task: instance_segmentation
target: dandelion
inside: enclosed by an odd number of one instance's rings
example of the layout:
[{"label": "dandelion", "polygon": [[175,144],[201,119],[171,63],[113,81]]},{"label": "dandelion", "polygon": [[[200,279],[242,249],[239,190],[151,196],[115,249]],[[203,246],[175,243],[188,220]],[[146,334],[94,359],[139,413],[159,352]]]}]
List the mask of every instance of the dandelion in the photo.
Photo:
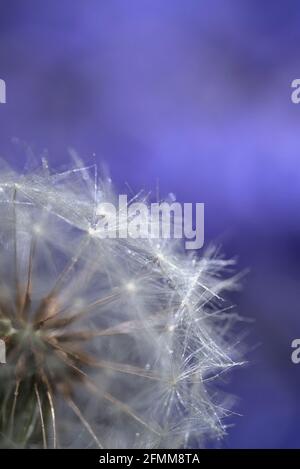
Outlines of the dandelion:
[{"label": "dandelion", "polygon": [[226,433],[224,419],[230,412],[214,384],[219,376],[237,364],[229,333],[232,316],[224,305],[223,292],[233,287],[236,282],[226,274],[232,263],[216,256],[212,249],[201,257],[185,253],[178,243],[168,240],[158,243],[152,239],[115,239],[98,236],[99,215],[96,208],[100,202],[111,202],[116,198],[110,179],[98,177],[96,166],[86,167],[78,164],[72,169],[52,175],[45,161],[40,169],[20,176],[3,164],[0,173],[0,338],[6,342],[6,365],[0,365],[0,446],[6,447],[39,448],[73,447],[88,448],[169,448],[202,446],[209,437],[216,441]]}]

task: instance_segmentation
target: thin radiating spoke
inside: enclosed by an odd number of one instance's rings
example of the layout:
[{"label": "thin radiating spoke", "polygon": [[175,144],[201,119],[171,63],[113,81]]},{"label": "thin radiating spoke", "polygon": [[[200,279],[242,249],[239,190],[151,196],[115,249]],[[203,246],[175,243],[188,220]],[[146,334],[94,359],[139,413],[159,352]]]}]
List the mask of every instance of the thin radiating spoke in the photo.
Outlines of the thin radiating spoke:
[{"label": "thin radiating spoke", "polygon": [[160,432],[153,428],[131,409],[131,407],[117,399],[109,393],[99,391],[98,387],[89,379],[88,378],[88,382],[86,384],[89,389],[94,393],[98,395],[116,406],[123,412],[139,423],[153,433],[159,436],[160,436]]},{"label": "thin radiating spoke", "polygon": [[74,412],[87,430],[94,440],[99,448],[102,449],[104,448],[95,434],[92,428],[88,422],[85,418],[82,413],[78,407],[70,397],[69,399],[68,397],[67,402],[70,407]]},{"label": "thin radiating spoke", "polygon": [[71,324],[86,315],[89,311],[97,306],[103,306],[112,302],[116,300],[120,297],[120,293],[118,290],[117,292],[107,296],[99,299],[87,305],[80,311],[68,317],[62,318],[56,320],[54,319],[63,314],[67,314],[68,310],[60,310],[55,314],[45,318],[40,323],[43,327],[56,328],[60,328],[65,327]]},{"label": "thin radiating spoke", "polygon": [[50,407],[52,424],[53,432],[53,447],[55,450],[57,446],[56,427],[56,419],[54,406],[52,396],[50,391],[48,389],[47,392],[47,396],[49,403]]},{"label": "thin radiating spoke", "polygon": [[16,408],[19,395],[19,390],[21,381],[19,380],[21,379],[17,379],[16,382],[15,388],[14,395],[13,403],[10,418],[10,434],[12,437],[14,424],[15,414]]},{"label": "thin radiating spoke", "polygon": [[45,427],[44,419],[43,414],[41,401],[39,392],[37,384],[35,383],[34,387],[37,400],[40,418],[41,424],[43,441],[43,445],[44,449],[47,449],[47,443]]},{"label": "thin radiating spoke", "polygon": [[21,298],[20,289],[19,275],[18,268],[18,251],[17,230],[17,217],[16,206],[17,190],[15,186],[13,193],[13,235],[14,257],[14,269],[16,296],[16,303],[18,307],[20,303],[20,296]]},{"label": "thin radiating spoke", "polygon": [[62,355],[60,354],[60,358],[72,369],[85,378],[85,385],[91,392],[99,397],[104,399],[115,405],[126,414],[138,422],[143,426],[156,435],[160,436],[160,434],[157,430],[153,428],[139,416],[126,404],[120,401],[109,393],[100,390],[98,386],[88,377],[88,375],[75,365],[72,363]]},{"label": "thin radiating spoke", "polygon": [[29,258],[28,270],[27,279],[27,284],[22,308],[21,312],[21,316],[24,316],[27,312],[29,308],[31,303],[32,281],[32,274],[33,262],[36,246],[36,242],[35,238],[32,238],[31,242]]},{"label": "thin radiating spoke", "polygon": [[[36,312],[35,317],[35,324],[43,323],[45,319],[44,315],[48,320],[47,314],[57,297],[65,281],[69,274],[74,268],[80,259],[83,251],[88,243],[88,239],[81,242],[77,252],[70,260],[65,267],[58,277],[53,287],[46,297],[42,300]],[[54,315],[55,314],[50,314],[49,318]]]}]

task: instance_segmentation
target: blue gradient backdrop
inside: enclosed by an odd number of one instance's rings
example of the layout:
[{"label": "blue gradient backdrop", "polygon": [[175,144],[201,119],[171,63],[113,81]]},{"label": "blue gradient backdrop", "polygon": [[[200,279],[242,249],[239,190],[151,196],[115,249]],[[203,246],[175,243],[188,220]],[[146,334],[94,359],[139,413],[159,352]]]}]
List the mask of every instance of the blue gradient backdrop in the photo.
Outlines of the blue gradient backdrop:
[{"label": "blue gradient backdrop", "polygon": [[103,159],[108,163],[113,178],[121,190],[125,180],[135,189],[155,187],[158,177],[162,193],[175,192],[179,201],[206,202],[206,240],[220,242],[226,254],[239,256],[239,269],[250,268],[243,290],[233,298],[242,314],[255,319],[248,339],[250,366],[233,374],[228,389],[239,397],[236,409],[243,416],[233,418],[224,445],[230,448],[275,447],[300,447],[300,368],[290,362],[290,341],[300,335],[300,107],[291,103],[290,81],[300,77],[300,2],[296,0],[109,0],[0,0],[0,77],[7,81],[7,105],[0,105],[0,155],[13,160],[21,166],[25,155],[11,143],[15,138],[33,145],[37,153],[46,146],[51,166],[58,166],[68,161],[66,147],[74,146],[86,161],[91,161],[94,152],[99,161]]}]

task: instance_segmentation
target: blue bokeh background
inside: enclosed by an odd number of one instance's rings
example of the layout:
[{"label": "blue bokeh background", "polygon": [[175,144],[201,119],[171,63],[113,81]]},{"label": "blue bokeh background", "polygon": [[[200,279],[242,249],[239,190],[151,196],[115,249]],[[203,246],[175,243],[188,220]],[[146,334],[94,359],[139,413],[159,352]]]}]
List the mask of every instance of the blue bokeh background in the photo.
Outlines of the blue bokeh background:
[{"label": "blue bokeh background", "polygon": [[276,447],[300,447],[300,368],[290,362],[291,340],[300,336],[300,107],[291,103],[291,80],[300,77],[300,2],[295,0],[90,0],[0,0],[0,76],[7,82],[7,105],[0,105],[0,155],[23,164],[24,152],[16,151],[11,141],[27,142],[37,153],[46,146],[51,165],[55,167],[67,162],[67,146],[76,148],[84,160],[105,160],[117,185],[122,189],[125,180],[136,190],[155,187],[158,178],[161,193],[175,192],[181,202],[206,202],[206,240],[222,243],[226,255],[238,255],[240,269],[250,267],[243,290],[233,298],[242,314],[255,319],[247,338],[249,366],[234,373],[228,389],[238,397],[236,409],[243,416],[234,418],[224,445],[229,448]]}]

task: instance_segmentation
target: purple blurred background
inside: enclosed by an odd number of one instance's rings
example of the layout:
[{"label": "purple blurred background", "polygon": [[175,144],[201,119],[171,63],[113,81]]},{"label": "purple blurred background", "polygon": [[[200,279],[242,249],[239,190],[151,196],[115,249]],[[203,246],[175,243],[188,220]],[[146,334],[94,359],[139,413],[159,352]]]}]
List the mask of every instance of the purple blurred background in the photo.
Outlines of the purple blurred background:
[{"label": "purple blurred background", "polygon": [[33,145],[36,152],[46,147],[53,167],[68,162],[67,147],[75,147],[85,161],[91,161],[94,152],[99,161],[103,159],[108,163],[113,178],[121,191],[125,180],[135,189],[154,188],[159,178],[161,193],[175,192],[180,202],[206,202],[206,240],[221,243],[227,256],[238,255],[240,269],[250,267],[243,291],[234,297],[242,314],[255,319],[247,342],[251,344],[248,367],[234,373],[228,389],[239,397],[236,409],[243,416],[233,418],[224,445],[230,448],[275,447],[300,447],[300,366],[293,365],[290,359],[292,339],[300,337],[300,106],[292,104],[290,84],[294,78],[300,78],[300,2],[296,0],[275,1],[271,0],[109,0],[48,0],[0,0],[0,77],[7,82],[7,105],[0,105],[0,155],[23,163],[25,157],[22,151],[18,153],[11,142],[15,138]]}]

